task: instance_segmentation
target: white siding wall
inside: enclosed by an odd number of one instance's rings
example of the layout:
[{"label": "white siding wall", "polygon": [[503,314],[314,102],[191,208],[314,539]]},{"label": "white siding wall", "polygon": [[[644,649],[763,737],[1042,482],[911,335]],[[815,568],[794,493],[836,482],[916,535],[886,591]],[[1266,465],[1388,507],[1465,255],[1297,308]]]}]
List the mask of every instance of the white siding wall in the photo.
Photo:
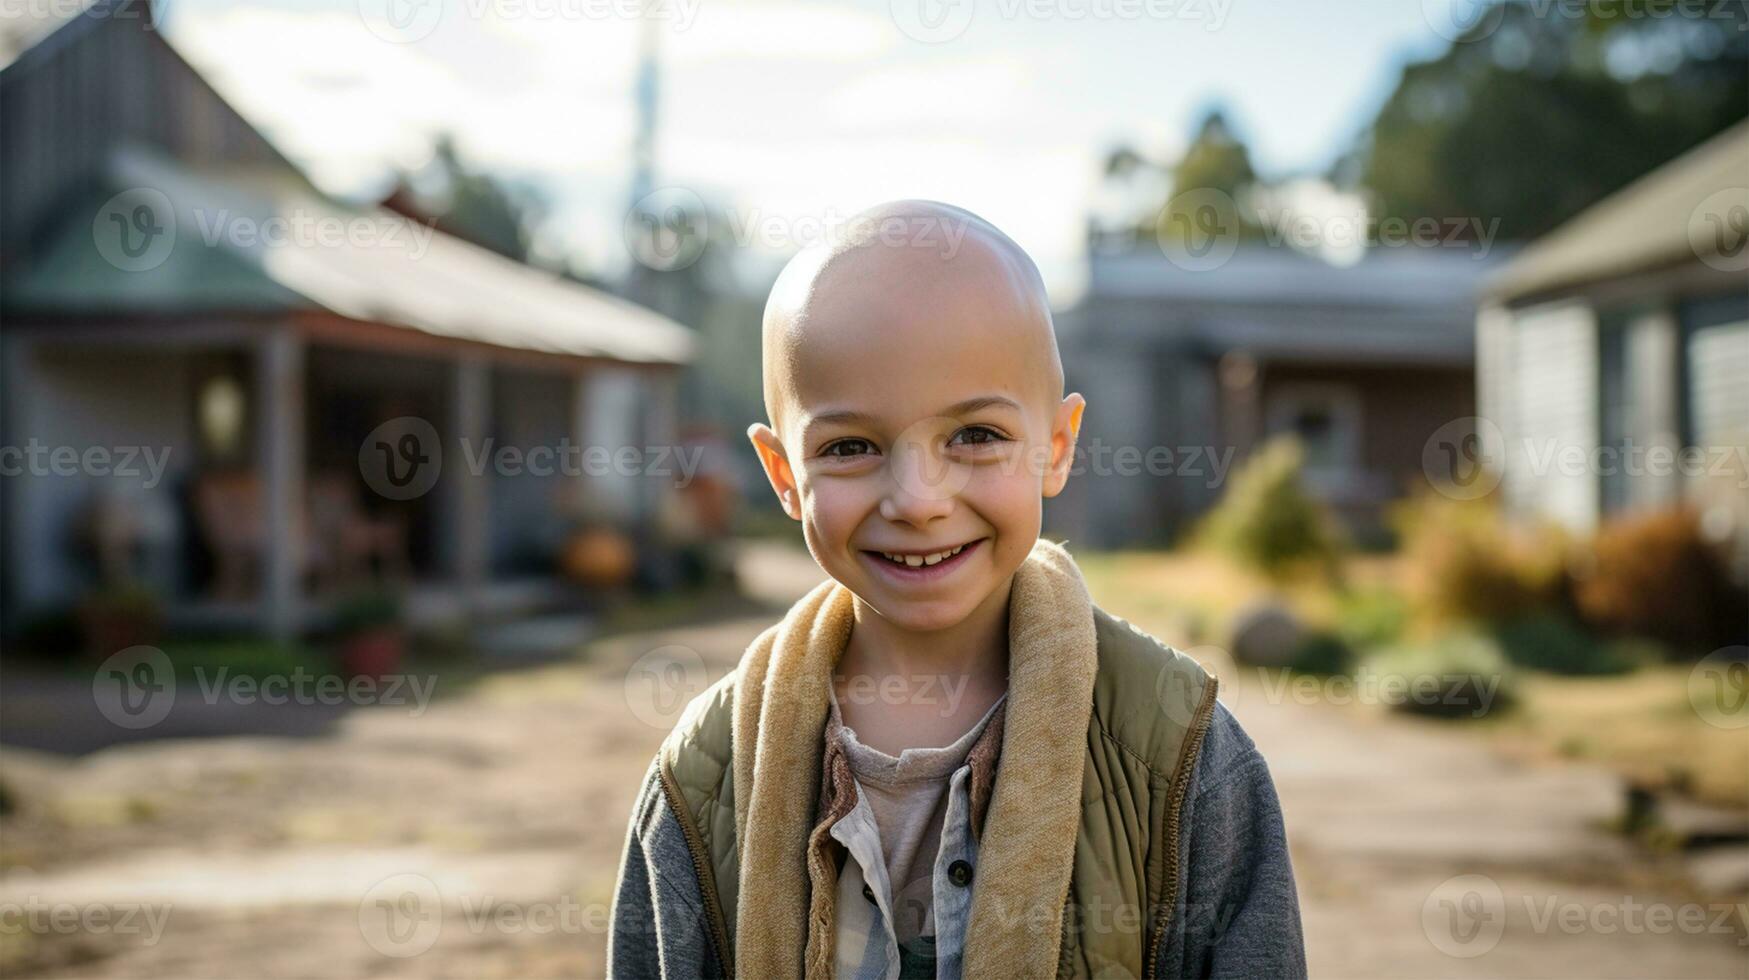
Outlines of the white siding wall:
[{"label": "white siding wall", "polygon": [[[1598,517],[1598,479],[1589,464],[1598,445],[1597,332],[1595,313],[1582,301],[1564,301],[1517,311],[1511,336],[1510,379],[1494,397],[1505,402],[1498,409],[1506,450],[1504,489],[1508,506],[1515,515],[1545,517],[1579,530],[1593,527]],[[1575,455],[1586,462],[1573,466]]]},{"label": "white siding wall", "polygon": [[1686,491],[1714,529],[1726,531],[1726,520],[1742,546],[1741,560],[1749,564],[1749,466],[1744,456],[1749,455],[1749,321],[1706,327],[1692,334],[1689,343],[1690,400],[1694,443],[1706,451],[1707,471],[1693,476]]}]

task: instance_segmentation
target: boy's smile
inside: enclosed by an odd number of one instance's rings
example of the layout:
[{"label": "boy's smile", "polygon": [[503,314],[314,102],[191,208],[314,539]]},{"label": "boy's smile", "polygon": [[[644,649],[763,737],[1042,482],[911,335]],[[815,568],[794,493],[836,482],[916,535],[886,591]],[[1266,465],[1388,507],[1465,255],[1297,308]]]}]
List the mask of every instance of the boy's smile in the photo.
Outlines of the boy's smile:
[{"label": "boy's smile", "polygon": [[797,257],[774,288],[765,324],[766,396],[773,427],[755,426],[749,433],[787,513],[802,522],[807,545],[818,563],[889,627],[906,634],[930,634],[973,625],[983,634],[1005,614],[1008,582],[1039,536],[1043,498],[1058,493],[1066,477],[1081,406],[1080,396],[1062,397],[1062,378],[1046,298],[1032,262],[998,231],[966,212],[927,203],[903,202],[870,212],[874,220],[957,220],[966,232],[956,248],[867,243]]}]

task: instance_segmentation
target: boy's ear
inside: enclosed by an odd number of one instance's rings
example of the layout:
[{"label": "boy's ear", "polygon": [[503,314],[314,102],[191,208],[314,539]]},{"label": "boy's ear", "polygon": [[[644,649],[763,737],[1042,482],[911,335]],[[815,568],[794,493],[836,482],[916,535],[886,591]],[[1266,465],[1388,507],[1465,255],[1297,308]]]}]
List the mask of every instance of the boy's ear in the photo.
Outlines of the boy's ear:
[{"label": "boy's ear", "polygon": [[755,423],[746,431],[774,492],[778,497],[785,513],[793,519],[800,520],[802,516],[800,508],[799,493],[793,471],[790,467],[784,447],[775,431],[763,423]]},{"label": "boy's ear", "polygon": [[1052,431],[1050,459],[1043,481],[1043,497],[1053,497],[1059,494],[1066,484],[1074,458],[1074,453],[1085,404],[1084,398],[1078,393],[1069,393],[1058,407]]}]

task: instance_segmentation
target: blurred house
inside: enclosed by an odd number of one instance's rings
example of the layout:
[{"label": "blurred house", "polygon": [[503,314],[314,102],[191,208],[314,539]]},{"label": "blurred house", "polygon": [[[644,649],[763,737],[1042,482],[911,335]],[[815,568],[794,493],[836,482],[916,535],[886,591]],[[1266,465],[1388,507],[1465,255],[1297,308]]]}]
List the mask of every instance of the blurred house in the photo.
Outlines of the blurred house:
[{"label": "blurred house", "polygon": [[1593,206],[1524,250],[1487,283],[1477,322],[1480,414],[1495,426],[1488,458],[1498,460],[1505,504],[1515,516],[1551,518],[1575,529],[1588,529],[1615,512],[1689,502],[1703,514],[1705,528],[1721,539],[1749,528],[1749,275],[1749,122],[1730,129]]},{"label": "blurred house", "polygon": [[1434,431],[1473,414],[1473,294],[1492,261],[1467,248],[1374,248],[1356,265],[1336,267],[1295,250],[1243,245],[1225,262],[1200,272],[1178,267],[1157,249],[1093,255],[1086,297],[1057,319],[1068,384],[1088,397],[1079,449],[1084,467],[1047,511],[1052,530],[1089,545],[1111,547],[1171,541],[1218,499],[1232,470],[1260,443],[1277,434],[1296,434],[1306,448],[1305,482],[1362,542],[1383,540],[1386,506],[1423,480],[1423,450]]},{"label": "blurred house", "polygon": [[557,552],[579,521],[632,532],[654,522],[674,481],[651,477],[650,457],[601,459],[609,451],[675,445],[678,370],[692,357],[692,333],[665,316],[506,259],[387,210],[351,207],[325,196],[181,58],[155,27],[146,0],[100,0],[58,22],[10,15],[0,27],[0,188],[5,448],[3,585],[8,624],[121,581],[143,583],[167,598],[172,623],[267,629],[282,637],[319,621],[329,598],[378,575],[411,579],[416,606],[457,615],[535,602],[555,589]]}]

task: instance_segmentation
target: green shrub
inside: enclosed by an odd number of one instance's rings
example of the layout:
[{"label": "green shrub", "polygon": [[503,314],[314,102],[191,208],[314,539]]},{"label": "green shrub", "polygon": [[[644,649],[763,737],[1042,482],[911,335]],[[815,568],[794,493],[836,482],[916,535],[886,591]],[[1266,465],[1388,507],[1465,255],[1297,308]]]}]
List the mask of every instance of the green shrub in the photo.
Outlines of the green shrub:
[{"label": "green shrub", "polygon": [[1476,718],[1498,713],[1510,704],[1512,679],[1508,662],[1493,639],[1471,630],[1447,633],[1431,643],[1393,648],[1374,655],[1362,666],[1360,680],[1363,684],[1377,684],[1381,698],[1393,709],[1409,713],[1447,719]]},{"label": "green shrub", "polygon": [[1291,668],[1297,672],[1310,674],[1333,675],[1345,674],[1351,669],[1354,657],[1353,650],[1342,637],[1332,632],[1320,631],[1307,634],[1299,644],[1290,663]]},{"label": "green shrub", "polygon": [[1205,521],[1200,534],[1208,544],[1244,565],[1279,581],[1308,566],[1333,570],[1340,551],[1335,533],[1323,508],[1301,487],[1303,449],[1295,438],[1278,436],[1253,454],[1233,475],[1224,495]]},{"label": "green shrub", "polygon": [[1372,588],[1342,593],[1339,598],[1336,631],[1342,641],[1355,649],[1366,650],[1396,642],[1402,635],[1410,617],[1410,605],[1402,593],[1394,589]]},{"label": "green shrub", "polygon": [[1534,614],[1560,610],[1567,602],[1566,554],[1568,546],[1563,533],[1553,527],[1514,528],[1507,526],[1493,506],[1485,501],[1456,501],[1428,494],[1399,509],[1397,521],[1402,538],[1407,584],[1419,605],[1437,620],[1500,622]]},{"label": "green shrub", "polygon": [[1493,634],[1506,656],[1512,663],[1529,668],[1563,675],[1598,675],[1624,673],[1636,666],[1623,647],[1603,642],[1584,630],[1569,617],[1552,613],[1541,613],[1511,620],[1494,627]]}]

